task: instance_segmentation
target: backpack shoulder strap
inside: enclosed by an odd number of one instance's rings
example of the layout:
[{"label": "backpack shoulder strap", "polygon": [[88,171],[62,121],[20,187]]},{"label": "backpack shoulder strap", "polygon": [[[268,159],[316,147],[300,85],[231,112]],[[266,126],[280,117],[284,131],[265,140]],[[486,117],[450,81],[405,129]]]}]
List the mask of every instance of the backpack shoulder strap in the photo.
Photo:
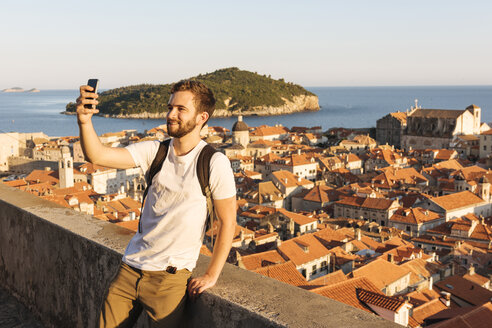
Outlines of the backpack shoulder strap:
[{"label": "backpack shoulder strap", "polygon": [[160,142],[158,151],[145,177],[146,181],[146,187],[143,194],[139,225],[138,232],[141,233],[141,224],[143,208],[145,200],[154,177],[161,169],[164,161],[167,156],[168,151],[170,144],[171,139],[168,139]]},{"label": "backpack shoulder strap", "polygon": [[[202,194],[206,197],[207,205],[207,217],[206,230],[213,228],[213,223],[215,215],[213,204],[213,200],[210,188],[209,177],[210,179],[210,164],[212,156],[215,154],[216,150],[211,146],[208,143],[201,151],[197,161],[197,174],[200,184],[202,190]],[[213,249],[214,245],[214,241],[213,230],[211,232],[211,244]]]},{"label": "backpack shoulder strap", "polygon": [[167,156],[168,151],[170,144],[171,139],[168,139],[161,142],[160,143],[159,148],[155,157],[146,175],[146,178],[147,186],[150,186],[155,175],[159,172],[162,167],[164,161]]}]

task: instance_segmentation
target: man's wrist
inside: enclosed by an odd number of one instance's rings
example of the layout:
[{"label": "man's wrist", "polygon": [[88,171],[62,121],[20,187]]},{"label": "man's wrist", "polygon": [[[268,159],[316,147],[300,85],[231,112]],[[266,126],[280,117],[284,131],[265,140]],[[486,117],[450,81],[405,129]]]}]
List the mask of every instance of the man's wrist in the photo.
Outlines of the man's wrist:
[{"label": "man's wrist", "polygon": [[213,273],[207,272],[203,275],[206,276],[212,280],[215,281],[217,281],[220,275],[220,272],[216,273]]}]

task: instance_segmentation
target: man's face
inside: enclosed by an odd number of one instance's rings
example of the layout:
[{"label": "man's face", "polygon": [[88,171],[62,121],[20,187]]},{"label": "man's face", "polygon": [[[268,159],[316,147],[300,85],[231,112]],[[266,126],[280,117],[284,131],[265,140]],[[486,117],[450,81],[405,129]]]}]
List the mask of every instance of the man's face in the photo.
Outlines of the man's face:
[{"label": "man's face", "polygon": [[197,112],[193,100],[193,94],[189,91],[179,91],[171,95],[168,105],[167,124],[167,128],[169,136],[180,138],[188,134],[196,128],[197,124]]}]

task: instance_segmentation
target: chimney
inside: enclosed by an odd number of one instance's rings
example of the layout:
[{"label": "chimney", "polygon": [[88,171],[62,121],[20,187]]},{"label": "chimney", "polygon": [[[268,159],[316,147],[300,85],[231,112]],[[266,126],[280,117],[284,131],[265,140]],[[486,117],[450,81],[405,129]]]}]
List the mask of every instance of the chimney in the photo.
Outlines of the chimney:
[{"label": "chimney", "polygon": [[441,292],[441,295],[443,295],[439,298],[443,304],[444,304],[448,307],[450,306],[451,302],[451,294],[447,292]]},{"label": "chimney", "polygon": [[361,229],[359,228],[357,229],[356,230],[356,238],[359,242],[361,239]]},{"label": "chimney", "polygon": [[278,248],[281,244],[282,242],[279,236],[277,236],[277,239],[275,241],[276,248]]},{"label": "chimney", "polygon": [[388,260],[390,263],[394,263],[394,255],[392,254],[388,254]]},{"label": "chimney", "polygon": [[471,276],[475,274],[475,267],[472,265],[471,264],[468,270],[468,274]]}]

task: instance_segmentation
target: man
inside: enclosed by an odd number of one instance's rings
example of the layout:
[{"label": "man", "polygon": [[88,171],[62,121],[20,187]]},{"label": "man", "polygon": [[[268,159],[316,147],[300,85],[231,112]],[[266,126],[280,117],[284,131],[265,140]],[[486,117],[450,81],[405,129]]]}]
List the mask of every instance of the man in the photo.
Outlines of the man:
[{"label": "man", "polygon": [[[232,170],[227,157],[218,152],[213,155],[210,165],[210,186],[219,223],[218,235],[208,269],[204,275],[190,280],[191,272],[196,264],[202,242],[206,217],[206,199],[202,193],[196,173],[196,161],[201,150],[206,144],[200,137],[200,130],[212,115],[215,107],[215,100],[211,91],[199,81],[182,81],[173,86],[168,106],[167,123],[168,134],[172,137],[167,156],[160,171],[153,180],[146,199],[140,222],[141,230],[135,234],[126,249],[118,272],[110,286],[100,314],[99,327],[132,327],[143,309],[147,312],[152,327],[173,327],[177,325],[182,314],[187,291],[192,300],[205,290],[215,285],[230,250],[236,222],[236,209],[235,188]],[[98,105],[97,97],[90,86],[82,86],[77,101],[77,117],[80,131],[81,143],[86,159],[92,163],[108,167],[123,169],[140,166],[144,172],[148,170],[157,152],[159,141],[150,141],[133,144],[125,148],[113,148],[102,145],[92,125],[91,116],[99,111],[83,105]]]}]

